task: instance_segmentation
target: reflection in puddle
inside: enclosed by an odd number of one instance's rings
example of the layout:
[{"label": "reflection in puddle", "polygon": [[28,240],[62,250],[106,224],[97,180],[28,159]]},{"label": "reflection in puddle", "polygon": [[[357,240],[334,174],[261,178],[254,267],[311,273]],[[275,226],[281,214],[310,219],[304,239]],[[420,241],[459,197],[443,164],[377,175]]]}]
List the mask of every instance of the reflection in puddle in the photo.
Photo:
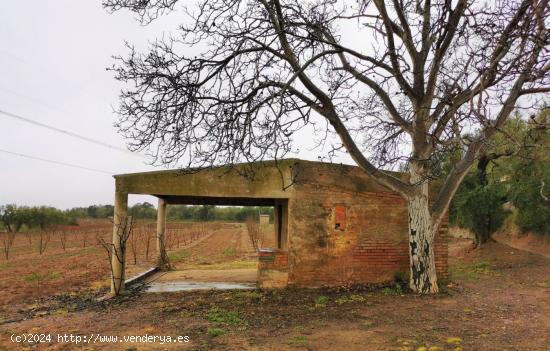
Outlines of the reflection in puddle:
[{"label": "reflection in puddle", "polygon": [[214,289],[219,290],[242,289],[255,289],[256,285],[253,283],[239,283],[217,282],[154,282],[149,285],[146,291],[149,292],[175,292],[179,291],[200,290],[209,290]]}]

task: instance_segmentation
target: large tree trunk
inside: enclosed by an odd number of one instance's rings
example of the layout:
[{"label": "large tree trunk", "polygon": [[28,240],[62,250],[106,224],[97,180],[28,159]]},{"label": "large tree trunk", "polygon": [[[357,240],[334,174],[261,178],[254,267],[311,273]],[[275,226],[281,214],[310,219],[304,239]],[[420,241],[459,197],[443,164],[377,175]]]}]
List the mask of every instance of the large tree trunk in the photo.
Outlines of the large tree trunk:
[{"label": "large tree trunk", "polygon": [[411,183],[418,184],[413,195],[408,198],[409,226],[410,272],[410,288],[417,293],[438,293],[438,288],[434,252],[434,240],[437,229],[433,224],[430,212],[428,194],[428,182],[422,180],[420,175],[411,168]]}]

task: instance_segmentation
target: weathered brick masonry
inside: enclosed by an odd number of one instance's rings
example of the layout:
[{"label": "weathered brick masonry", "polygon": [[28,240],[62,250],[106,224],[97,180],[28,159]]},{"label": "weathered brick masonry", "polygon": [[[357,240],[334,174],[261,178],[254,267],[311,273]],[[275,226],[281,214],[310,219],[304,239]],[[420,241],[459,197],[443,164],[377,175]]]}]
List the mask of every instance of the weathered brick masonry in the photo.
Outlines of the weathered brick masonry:
[{"label": "weathered brick masonry", "polygon": [[[295,189],[296,195],[289,200],[289,284],[299,286],[329,286],[353,283],[380,283],[390,281],[399,275],[405,278],[409,275],[408,233],[408,215],[406,202],[403,198],[362,179],[362,175],[358,176],[355,169],[340,170],[336,168],[324,167],[303,171],[308,182],[297,182]],[[435,252],[437,271],[442,275],[447,275],[447,223],[441,227],[436,239]]]},{"label": "weathered brick masonry", "polygon": [[[178,170],[116,175],[115,208],[119,216],[126,215],[128,194],[147,194],[159,197],[159,205],[192,204],[273,206],[277,247],[261,251],[259,257],[258,286],[277,288],[289,285],[302,286],[329,286],[353,283],[378,283],[392,280],[398,275],[407,276],[409,271],[408,238],[408,215],[405,200],[379,184],[357,167],[291,159],[226,166],[184,173]],[[435,255],[437,269],[440,275],[447,275],[447,222],[441,226],[435,242]],[[157,236],[159,242],[164,234],[162,229],[166,221],[165,216],[159,216],[157,228],[161,228]],[[123,279],[124,264],[116,261],[117,279]],[[118,229],[114,228],[113,240],[117,240]],[[393,173],[394,177],[405,178],[403,174]]]}]

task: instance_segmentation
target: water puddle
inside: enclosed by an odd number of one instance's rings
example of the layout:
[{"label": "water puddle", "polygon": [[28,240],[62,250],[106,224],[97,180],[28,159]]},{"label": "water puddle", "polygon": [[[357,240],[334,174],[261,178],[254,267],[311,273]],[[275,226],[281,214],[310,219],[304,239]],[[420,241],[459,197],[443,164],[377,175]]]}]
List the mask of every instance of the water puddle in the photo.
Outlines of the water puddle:
[{"label": "water puddle", "polygon": [[240,283],[218,282],[188,282],[154,282],[150,284],[146,290],[148,292],[176,292],[180,291],[203,290],[230,290],[237,289],[242,290],[255,289],[256,285],[253,283]]}]

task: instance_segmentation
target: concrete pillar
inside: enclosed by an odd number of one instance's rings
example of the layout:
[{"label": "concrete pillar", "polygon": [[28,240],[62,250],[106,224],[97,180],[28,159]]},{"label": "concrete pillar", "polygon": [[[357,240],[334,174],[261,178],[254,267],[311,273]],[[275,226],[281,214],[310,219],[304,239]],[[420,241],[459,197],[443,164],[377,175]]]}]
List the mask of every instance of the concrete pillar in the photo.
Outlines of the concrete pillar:
[{"label": "concrete pillar", "polygon": [[128,194],[123,192],[116,191],[115,194],[113,225],[112,252],[111,263],[112,267],[111,294],[118,295],[124,293],[125,269],[125,252],[126,236],[128,232],[128,227],[129,223],[128,219],[127,210]]},{"label": "concrete pillar", "polygon": [[165,200],[161,198],[158,199],[157,218],[157,254],[158,254],[156,262],[158,268],[165,270],[170,268],[170,263],[166,251],[165,243],[166,221],[166,212],[167,204]]}]

